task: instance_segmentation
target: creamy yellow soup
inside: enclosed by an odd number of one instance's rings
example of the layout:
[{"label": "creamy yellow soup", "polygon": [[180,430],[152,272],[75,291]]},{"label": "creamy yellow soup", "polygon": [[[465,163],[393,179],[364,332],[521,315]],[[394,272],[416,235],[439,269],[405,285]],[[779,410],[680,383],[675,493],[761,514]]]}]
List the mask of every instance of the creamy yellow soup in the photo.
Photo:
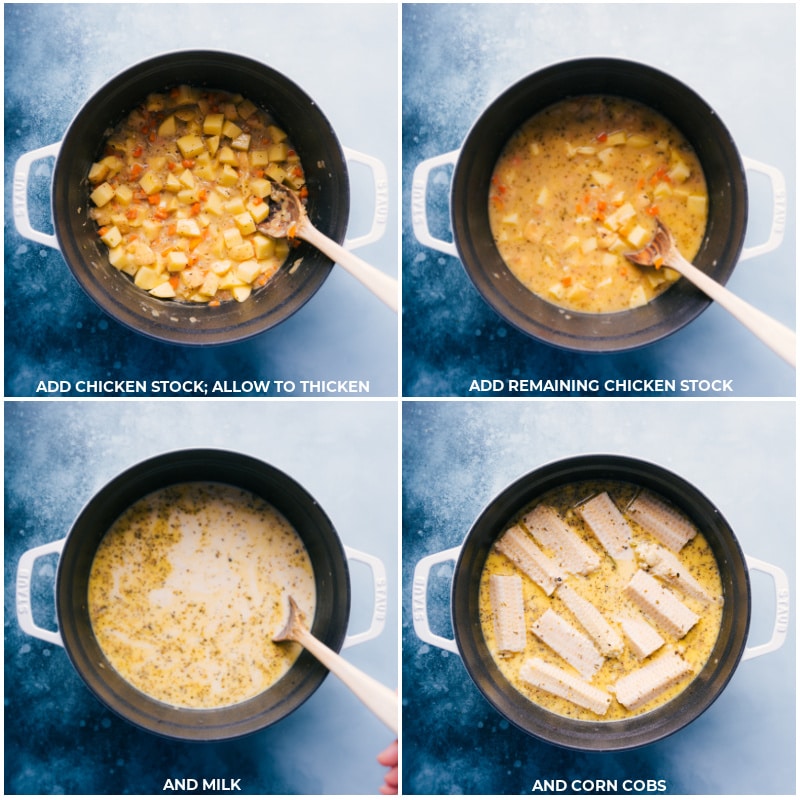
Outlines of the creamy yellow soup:
[{"label": "creamy yellow soup", "polygon": [[217,708],[242,702],[266,690],[287,672],[299,654],[300,647],[291,643],[274,644],[271,637],[281,629],[288,615],[288,594],[294,598],[307,620],[313,620],[316,598],[313,568],[303,542],[288,521],[270,504],[244,490],[217,483],[187,483],[171,486],[148,495],[126,510],[103,537],[91,567],[88,594],[90,619],[96,639],[112,666],[123,678],[148,696],[173,706],[191,708]]},{"label": "creamy yellow soup", "polygon": [[[654,578],[698,619],[685,634],[668,631],[630,598],[627,587],[638,572],[654,572],[642,556],[664,546],[632,518],[627,509],[639,490],[630,484],[617,482],[582,482],[562,487],[545,495],[534,505],[551,508],[588,549],[591,564],[582,575],[561,568],[550,595],[515,563],[493,546],[483,568],[479,590],[480,622],[485,642],[500,671],[524,698],[554,713],[580,720],[607,721],[628,718],[651,711],[683,692],[707,662],[720,630],[723,608],[721,581],[717,562],[705,537],[694,528],[689,541],[673,556],[679,560],[684,577],[694,579],[706,597],[701,601],[660,577]],[[584,676],[535,633],[541,615],[555,613],[580,635],[591,638],[566,600],[563,585],[592,604],[605,619],[622,646],[616,654],[601,656],[601,665],[591,677]],[[521,576],[524,616],[524,645],[519,652],[499,652],[496,619],[489,584],[493,575]],[[665,656],[672,658],[677,654],[690,672],[631,711],[614,694],[619,680]],[[534,686],[520,678],[531,659],[539,659],[608,696],[608,708],[601,712],[590,710],[558,694]],[[582,504],[604,491],[623,515],[631,534],[630,546],[613,558],[578,512]],[[635,619],[651,627],[663,641],[646,655],[635,650],[621,623]],[[537,541],[521,521],[530,509],[525,509],[509,528],[519,524],[525,534]],[[559,560],[557,551],[538,542],[543,553],[554,562]]]},{"label": "creamy yellow soup", "polygon": [[653,237],[657,217],[671,230],[679,250],[690,262],[701,246],[707,222],[708,194],[704,175],[696,154],[680,131],[660,114],[636,102],[613,96],[586,96],[558,102],[532,117],[512,136],[495,165],[489,199],[489,220],[498,251],[510,270],[531,292],[565,309],[590,313],[614,313],[647,304],[679,277],[672,269],[636,266],[623,255],[643,248]]}]

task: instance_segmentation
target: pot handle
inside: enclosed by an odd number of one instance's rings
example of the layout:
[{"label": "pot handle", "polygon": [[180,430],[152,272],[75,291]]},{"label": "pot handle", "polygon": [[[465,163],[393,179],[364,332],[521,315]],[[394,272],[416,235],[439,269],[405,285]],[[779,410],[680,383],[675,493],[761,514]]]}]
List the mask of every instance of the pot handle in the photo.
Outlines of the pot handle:
[{"label": "pot handle", "polygon": [[787,634],[790,605],[789,600],[789,585],[786,573],[778,567],[750,556],[745,556],[748,569],[764,572],[772,577],[775,593],[776,610],[774,627],[770,640],[763,644],[745,648],[741,660],[745,661],[777,650],[784,644]]},{"label": "pot handle", "polygon": [[17,619],[22,630],[26,633],[49,643],[63,647],[63,643],[59,632],[45,629],[38,626],[33,619],[31,595],[31,588],[34,563],[38,558],[52,554],[61,554],[66,539],[63,539],[35,547],[25,552],[19,560],[16,577],[16,603]]},{"label": "pot handle", "polygon": [[412,590],[412,614],[415,632],[422,641],[453,653],[458,653],[458,648],[454,639],[448,639],[431,631],[427,611],[427,590],[432,567],[444,562],[457,560],[461,549],[461,545],[422,558],[417,564],[414,571]]},{"label": "pot handle", "polygon": [[58,250],[57,240],[55,235],[36,230],[31,226],[28,208],[28,181],[32,164],[37,161],[50,157],[56,157],[61,147],[61,141],[31,151],[20,156],[15,165],[13,184],[13,214],[17,230],[23,236],[28,239]]},{"label": "pot handle", "polygon": [[387,607],[387,583],[386,572],[383,562],[376,557],[348,546],[344,546],[347,559],[360,562],[367,565],[372,572],[373,580],[374,603],[372,620],[368,629],[361,633],[346,635],[343,643],[342,649],[374,639],[382,632],[385,626]]},{"label": "pot handle", "polygon": [[371,228],[367,233],[361,236],[346,239],[344,245],[348,250],[356,249],[372,243],[382,238],[387,227],[389,202],[388,175],[384,164],[377,158],[343,146],[344,157],[349,161],[360,163],[368,167],[372,171],[375,194],[375,209]]},{"label": "pot handle", "polygon": [[744,156],[742,160],[745,169],[764,174],[769,178],[772,187],[773,209],[771,228],[767,241],[762,244],[743,248],[740,258],[741,261],[768,253],[775,249],[782,243],[785,229],[787,209],[787,193],[785,179],[781,171],[772,166]]},{"label": "pot handle", "polygon": [[429,229],[427,217],[427,192],[430,174],[433,169],[449,165],[455,165],[460,151],[456,150],[425,160],[416,166],[412,180],[411,201],[411,215],[413,230],[420,243],[448,255],[457,257],[457,250],[454,242],[449,242],[438,239],[432,235]]}]

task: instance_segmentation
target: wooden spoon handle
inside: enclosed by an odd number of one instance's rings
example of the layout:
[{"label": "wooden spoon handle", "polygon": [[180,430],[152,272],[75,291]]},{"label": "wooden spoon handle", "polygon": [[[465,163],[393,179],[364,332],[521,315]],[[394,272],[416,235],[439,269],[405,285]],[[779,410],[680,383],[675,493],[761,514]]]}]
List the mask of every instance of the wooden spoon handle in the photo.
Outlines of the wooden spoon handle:
[{"label": "wooden spoon handle", "polygon": [[294,639],[310,652],[348,687],[362,702],[372,712],[396,734],[398,730],[398,699],[396,693],[357,668],[316,638],[306,629],[299,630]]},{"label": "wooden spoon handle", "polygon": [[722,306],[763,342],[793,367],[796,367],[796,337],[794,332],[776,320],[746,302],[687,261],[682,257],[670,259],[669,264]]},{"label": "wooden spoon handle", "polygon": [[299,236],[307,241],[337,263],[358,280],[394,311],[398,312],[398,285],[397,281],[366,262],[331,239],[314,227],[312,223],[306,219],[298,232]]}]

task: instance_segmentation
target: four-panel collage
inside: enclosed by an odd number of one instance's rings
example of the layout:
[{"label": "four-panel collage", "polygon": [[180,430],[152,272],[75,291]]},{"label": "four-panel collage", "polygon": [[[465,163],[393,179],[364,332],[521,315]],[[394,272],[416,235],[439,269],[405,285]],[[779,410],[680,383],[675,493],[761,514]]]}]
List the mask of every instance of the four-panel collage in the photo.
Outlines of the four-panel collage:
[{"label": "four-panel collage", "polygon": [[390,0],[360,3],[4,3],[4,795],[587,795],[796,795],[797,390],[796,385],[796,3],[411,3]]}]

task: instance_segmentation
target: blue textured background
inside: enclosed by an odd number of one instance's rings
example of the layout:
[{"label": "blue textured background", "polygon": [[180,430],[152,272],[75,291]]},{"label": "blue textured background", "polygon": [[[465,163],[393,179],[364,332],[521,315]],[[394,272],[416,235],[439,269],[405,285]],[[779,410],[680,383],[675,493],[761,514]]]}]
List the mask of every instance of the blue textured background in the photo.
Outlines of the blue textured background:
[{"label": "blue textured background", "polygon": [[[793,401],[721,402],[702,400],[673,401],[538,400],[530,401],[405,402],[403,408],[403,787],[406,794],[530,794],[535,780],[612,779],[622,779],[666,780],[666,795],[795,794],[795,621],[790,618],[788,639],[778,651],[741,663],[721,696],[700,718],[664,741],[622,754],[580,754],[545,744],[514,728],[493,709],[472,681],[459,656],[423,642],[416,635],[412,624],[411,585],[414,569],[421,558],[460,545],[483,508],[510,483],[545,463],[583,453],[623,454],[653,462],[681,476],[710,498],[730,524],[746,554],[781,567],[789,576],[792,610],[795,603],[795,405]],[[427,601],[432,632],[452,639],[449,598],[454,563],[446,562],[432,569]],[[759,573],[751,573],[753,608],[749,645],[768,641],[775,615],[772,580]]]},{"label": "blue textured background", "polygon": [[[395,736],[330,674],[308,702],[273,727],[235,741],[211,744],[174,742],[140,731],[105,708],[88,690],[61,648],[23,634],[17,623],[14,601],[15,569],[22,551],[65,537],[81,509],[103,485],[130,466],[153,455],[189,447],[213,447],[249,454],[281,469],[305,487],[327,513],[344,544],[381,559],[386,567],[389,597],[385,630],[375,639],[343,650],[348,660],[389,687],[398,682],[397,527],[397,414],[395,402],[169,401],[62,401],[5,403],[5,793],[10,794],[160,794],[166,778],[240,778],[242,794],[375,794],[385,773],[375,757]],[[38,560],[34,567],[34,617],[38,625],[55,631],[53,593],[55,556]],[[350,634],[368,629],[373,603],[370,573],[364,565],[351,561],[352,599]]]},{"label": "blue textured background", "polygon": [[[352,378],[370,381],[371,396],[397,395],[398,317],[338,266],[307,305],[283,324],[246,342],[204,349],[167,345],[135,335],[100,311],[76,284],[59,251],[29,242],[17,233],[11,214],[11,176],[19,155],[61,140],[74,115],[104,83],[126,68],[152,56],[176,50],[205,48],[231,51],[260,60],[286,75],[308,93],[328,118],[341,144],[380,159],[388,170],[390,199],[387,231],[381,240],[357,250],[359,256],[390,274],[397,275],[397,178],[398,14],[391,5],[155,4],[5,4],[5,278],[6,396],[34,396],[38,380],[117,379],[329,379]],[[375,194],[366,168],[354,163],[350,168],[352,191],[348,238],[364,234],[371,223]],[[29,195],[33,226],[51,233],[49,190],[53,161],[49,159],[34,164]]]},{"label": "blue textured background", "polygon": [[[577,354],[552,348],[523,335],[495,314],[476,291],[458,259],[421,245],[414,236],[409,215],[412,174],[419,162],[460,148],[473,123],[499,94],[525,76],[553,63],[585,56],[613,56],[650,64],[688,84],[714,109],[731,132],[741,154],[780,168],[788,185],[788,216],[784,242],[775,252],[738,264],[727,287],[792,328],[795,320],[795,8],[793,4],[480,3],[476,4],[403,4],[403,392],[405,396],[468,396],[472,378],[733,378],[737,396],[794,396],[795,372],[720,307],[709,307],[691,324],[662,342],[630,353],[607,356]],[[439,168],[430,175],[427,215],[432,234],[451,242],[449,204],[450,168]],[[750,213],[746,246],[766,240],[773,205],[763,176],[750,176]]]}]

